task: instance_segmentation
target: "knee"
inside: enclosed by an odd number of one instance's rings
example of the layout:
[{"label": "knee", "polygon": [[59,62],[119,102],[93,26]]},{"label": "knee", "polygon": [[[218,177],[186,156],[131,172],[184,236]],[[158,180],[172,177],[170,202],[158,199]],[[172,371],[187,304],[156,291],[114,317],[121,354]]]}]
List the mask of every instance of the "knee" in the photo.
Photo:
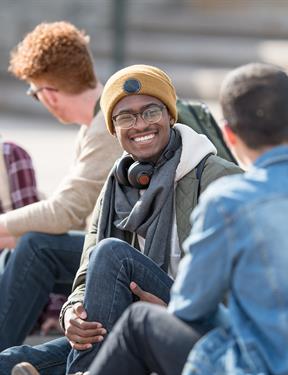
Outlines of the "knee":
[{"label": "knee", "polygon": [[46,247],[42,245],[47,241],[47,234],[36,232],[28,232],[22,236],[19,240],[15,249],[15,252],[24,256],[25,255],[26,256],[30,253],[36,254],[40,251],[43,252],[43,248],[45,248]]},{"label": "knee", "polygon": [[[12,347],[5,350],[1,352],[0,357],[0,375],[6,375],[11,373],[13,367],[17,364],[21,362],[25,361],[23,354],[23,351],[25,350],[25,346],[19,346],[15,347]],[[24,350],[22,350],[23,347]]]},{"label": "knee", "polygon": [[130,246],[124,241],[114,238],[108,238],[102,240],[92,249],[89,262],[89,267],[93,265],[93,268],[96,263],[99,268],[99,264],[108,263],[112,262],[116,260],[118,261],[128,256],[130,250]]},{"label": "knee", "polygon": [[167,314],[167,310],[161,306],[153,304],[146,302],[141,302],[141,301],[132,304],[126,311],[126,318],[129,323],[129,327],[134,330],[139,330],[139,327],[145,327],[146,330],[149,330],[149,327],[152,327],[155,323],[159,322],[163,318],[164,320],[164,315]]},{"label": "knee", "polygon": [[137,334],[142,332],[144,328],[147,329],[147,323],[150,324],[150,317],[155,307],[151,304],[146,302],[137,302],[130,305],[124,312],[118,321],[116,330],[120,330],[124,331],[125,330],[129,331],[134,334]]},{"label": "knee", "polygon": [[147,302],[143,302],[139,301],[141,302],[136,302],[129,306],[126,311],[127,313],[127,317],[131,322],[131,323],[140,321],[144,322],[142,321],[147,318],[156,307],[157,310],[157,306]]}]

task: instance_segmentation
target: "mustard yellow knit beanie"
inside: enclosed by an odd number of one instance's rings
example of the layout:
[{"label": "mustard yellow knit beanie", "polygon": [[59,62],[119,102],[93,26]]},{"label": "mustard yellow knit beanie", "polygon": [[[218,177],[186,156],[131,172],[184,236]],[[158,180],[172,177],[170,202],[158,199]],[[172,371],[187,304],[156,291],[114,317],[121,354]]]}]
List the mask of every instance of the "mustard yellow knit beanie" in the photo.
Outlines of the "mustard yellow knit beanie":
[{"label": "mustard yellow knit beanie", "polygon": [[177,120],[176,97],[176,92],[171,80],[167,74],[158,68],[156,67],[145,65],[133,65],[120,70],[111,76],[104,87],[100,102],[101,108],[105,118],[107,128],[111,134],[114,134],[114,128],[112,120],[112,113],[115,106],[125,96],[138,94],[139,95],[148,95],[160,99],[166,106],[170,114],[175,121]]}]

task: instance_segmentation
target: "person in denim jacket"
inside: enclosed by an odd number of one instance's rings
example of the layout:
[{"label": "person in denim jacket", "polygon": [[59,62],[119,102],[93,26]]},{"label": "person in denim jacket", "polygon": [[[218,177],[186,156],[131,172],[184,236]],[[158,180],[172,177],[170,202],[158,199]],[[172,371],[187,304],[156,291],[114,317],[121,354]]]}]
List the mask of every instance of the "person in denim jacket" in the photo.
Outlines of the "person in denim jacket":
[{"label": "person in denim jacket", "polygon": [[[180,263],[179,270],[174,284],[168,309],[141,302],[132,305],[122,316],[108,337],[89,370],[90,375],[131,374],[143,375],[155,372],[159,375],[165,374],[200,375],[265,375],[288,375],[287,345],[288,341],[288,247],[287,224],[288,196],[288,76],[281,70],[271,65],[257,63],[240,67],[229,74],[222,86],[221,103],[225,120],[224,133],[232,151],[242,164],[250,167],[246,173],[222,178],[209,186],[200,199],[200,203],[191,216],[193,224],[191,234],[183,244],[187,254]],[[220,303],[227,296],[227,309]]]},{"label": "person in denim jacket", "polygon": [[223,83],[220,98],[225,121],[224,132],[227,141],[240,163],[251,168],[243,175],[225,177],[210,186],[192,217],[194,223],[192,232],[185,244],[187,254],[179,269],[179,277],[174,285],[169,311],[181,319],[192,321],[203,321],[214,320],[220,302],[228,292],[228,306],[229,321],[210,332],[199,341],[190,354],[183,375],[198,374],[204,375],[217,374],[288,374],[288,278],[287,274],[288,260],[288,240],[286,224],[288,205],[288,77],[285,72],[276,67],[264,64],[250,64],[239,68],[229,74]]}]

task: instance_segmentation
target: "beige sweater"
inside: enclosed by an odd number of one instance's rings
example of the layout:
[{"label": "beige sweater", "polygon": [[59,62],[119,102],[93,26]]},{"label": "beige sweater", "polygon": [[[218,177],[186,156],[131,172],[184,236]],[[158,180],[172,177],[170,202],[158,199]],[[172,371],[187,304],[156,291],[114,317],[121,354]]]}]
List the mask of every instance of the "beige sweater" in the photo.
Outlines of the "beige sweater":
[{"label": "beige sweater", "polygon": [[13,211],[8,212],[5,216],[5,223],[10,233],[15,236],[20,236],[26,232],[33,231],[55,234],[60,234],[72,229],[84,229],[87,217],[91,214],[108,173],[115,161],[122,153],[122,151],[117,140],[108,133],[102,112],[99,112],[90,127],[82,126],[78,134],[76,150],[76,156],[74,164],[69,173],[64,179],[53,195],[49,198]]}]

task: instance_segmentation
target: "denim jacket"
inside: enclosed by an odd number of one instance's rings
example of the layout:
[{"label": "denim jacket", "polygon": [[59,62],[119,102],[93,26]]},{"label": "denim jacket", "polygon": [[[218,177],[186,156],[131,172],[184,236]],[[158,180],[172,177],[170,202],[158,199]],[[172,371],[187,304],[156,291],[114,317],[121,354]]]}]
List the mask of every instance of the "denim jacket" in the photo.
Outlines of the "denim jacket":
[{"label": "denim jacket", "polygon": [[178,275],[173,287],[169,311],[185,321],[215,321],[220,303],[228,292],[228,303],[229,323],[219,325],[200,340],[191,352],[184,373],[205,375],[218,374],[288,374],[288,228],[287,224],[288,208],[288,146],[280,146],[267,151],[258,158],[248,173],[224,177],[212,184],[200,198],[200,203],[192,215],[193,227],[192,232],[184,244],[186,255],[180,264]]}]

